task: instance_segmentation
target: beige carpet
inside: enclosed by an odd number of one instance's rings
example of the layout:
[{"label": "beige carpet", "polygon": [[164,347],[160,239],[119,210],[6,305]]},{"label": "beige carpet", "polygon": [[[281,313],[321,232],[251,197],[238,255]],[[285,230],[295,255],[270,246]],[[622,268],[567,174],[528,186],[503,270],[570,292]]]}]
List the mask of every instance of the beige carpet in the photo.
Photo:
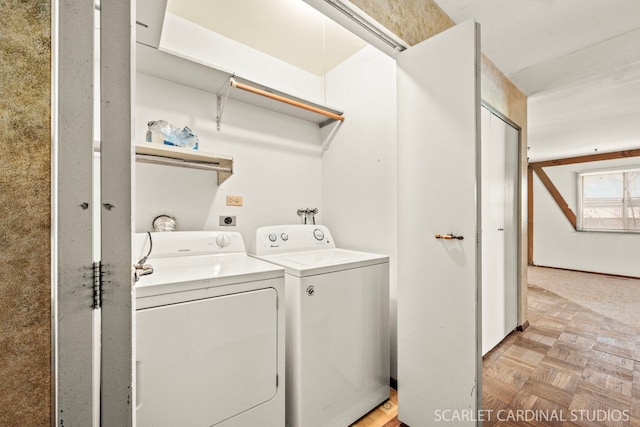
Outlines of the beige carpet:
[{"label": "beige carpet", "polygon": [[529,267],[528,284],[539,286],[610,318],[621,322],[640,330],[640,279],[635,279],[586,273],[539,267]]}]

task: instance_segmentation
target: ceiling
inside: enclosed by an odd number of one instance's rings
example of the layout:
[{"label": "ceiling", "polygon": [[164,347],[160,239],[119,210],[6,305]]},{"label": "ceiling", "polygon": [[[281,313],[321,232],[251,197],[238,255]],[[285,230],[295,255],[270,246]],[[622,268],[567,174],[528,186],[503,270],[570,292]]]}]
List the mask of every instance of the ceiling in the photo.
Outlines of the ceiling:
[{"label": "ceiling", "polygon": [[289,64],[319,76],[323,75],[364,47],[366,43],[301,0],[168,0],[167,11],[224,36],[279,59]]},{"label": "ceiling", "polygon": [[482,51],[529,97],[528,112],[528,141],[531,161],[634,148],[640,148],[640,3],[636,0],[434,0],[457,24],[472,18],[481,24]]}]

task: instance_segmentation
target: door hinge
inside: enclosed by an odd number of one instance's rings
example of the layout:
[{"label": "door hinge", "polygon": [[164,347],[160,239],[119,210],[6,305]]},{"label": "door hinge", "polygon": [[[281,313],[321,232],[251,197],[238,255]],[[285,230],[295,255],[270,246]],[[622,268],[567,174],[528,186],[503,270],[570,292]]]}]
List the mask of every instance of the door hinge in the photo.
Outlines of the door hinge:
[{"label": "door hinge", "polygon": [[92,308],[95,309],[101,308],[102,304],[103,284],[103,273],[101,260],[93,263],[93,297]]}]

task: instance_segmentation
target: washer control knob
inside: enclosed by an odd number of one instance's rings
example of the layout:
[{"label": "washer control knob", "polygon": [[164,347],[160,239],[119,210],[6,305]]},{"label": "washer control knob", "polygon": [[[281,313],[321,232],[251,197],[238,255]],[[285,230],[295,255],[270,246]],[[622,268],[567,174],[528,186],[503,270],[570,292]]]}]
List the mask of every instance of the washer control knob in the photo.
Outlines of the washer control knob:
[{"label": "washer control knob", "polygon": [[274,233],[270,233],[268,237],[271,242],[275,242],[277,239],[277,235]]},{"label": "washer control knob", "polygon": [[314,229],[313,234],[315,238],[315,239],[320,241],[324,239],[325,236],[322,230],[318,229]]},{"label": "washer control knob", "polygon": [[280,236],[283,241],[287,241],[289,237],[287,233],[282,233],[281,236]]},{"label": "washer control knob", "polygon": [[222,234],[218,236],[217,235],[216,241],[217,245],[222,248],[229,246],[231,242],[230,241],[229,237],[226,235]]}]

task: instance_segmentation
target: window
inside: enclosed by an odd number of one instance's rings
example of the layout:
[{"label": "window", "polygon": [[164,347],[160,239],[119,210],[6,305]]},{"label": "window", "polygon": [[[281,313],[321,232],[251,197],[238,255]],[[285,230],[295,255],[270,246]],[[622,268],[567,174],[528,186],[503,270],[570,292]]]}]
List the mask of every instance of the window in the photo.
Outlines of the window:
[{"label": "window", "polygon": [[634,169],[599,172],[579,173],[578,178],[578,229],[592,231],[621,231],[640,232],[640,169]]}]

